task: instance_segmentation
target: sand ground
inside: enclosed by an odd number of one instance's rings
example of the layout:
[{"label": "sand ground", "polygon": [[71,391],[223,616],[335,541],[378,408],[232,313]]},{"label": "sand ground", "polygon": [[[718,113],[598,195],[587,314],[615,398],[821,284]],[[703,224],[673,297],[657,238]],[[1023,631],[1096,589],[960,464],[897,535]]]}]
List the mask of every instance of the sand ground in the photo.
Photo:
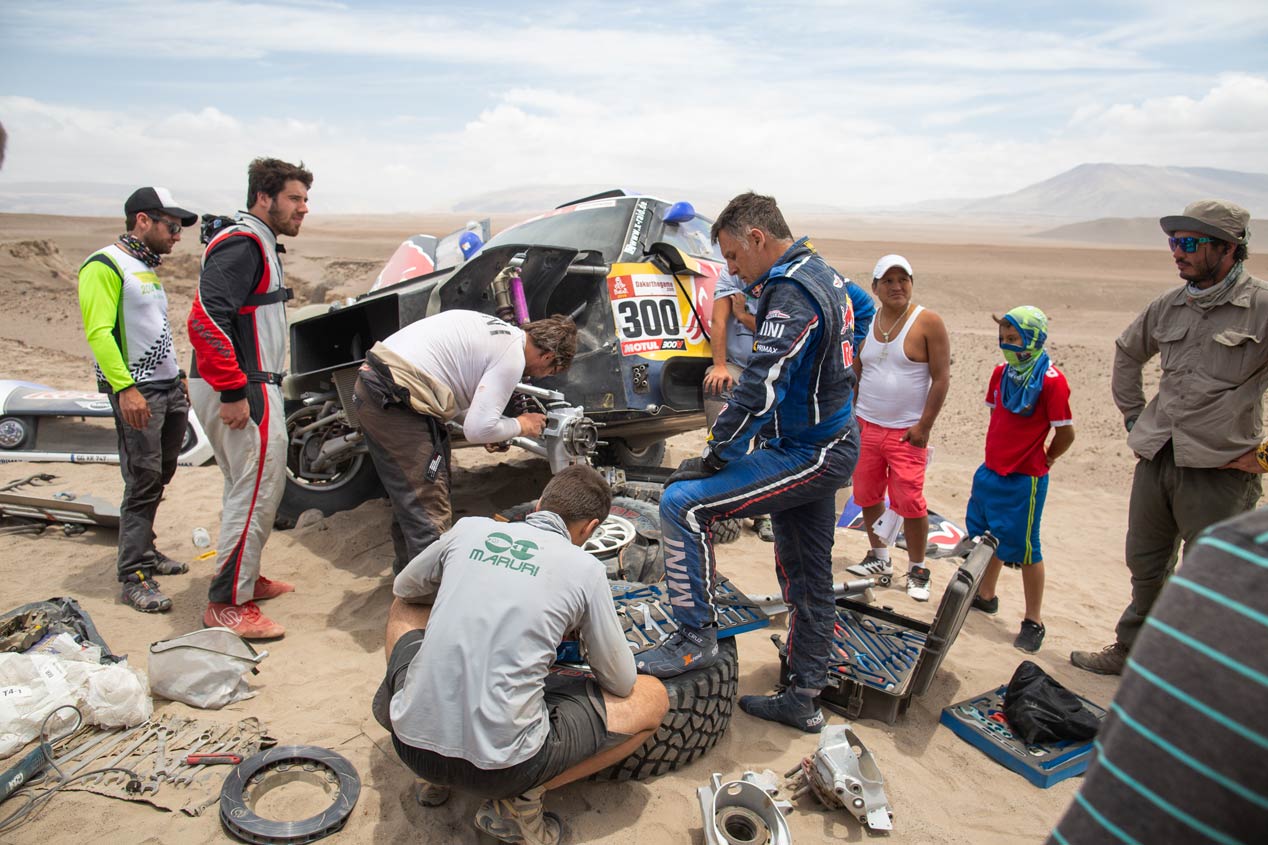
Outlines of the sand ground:
[{"label": "sand ground", "polygon": [[[1067,686],[1104,706],[1114,694],[1117,679],[1088,675],[1068,664],[1069,651],[1105,646],[1129,592],[1122,547],[1132,460],[1108,389],[1114,338],[1149,300],[1178,282],[1164,245],[1152,250],[1028,241],[1025,231],[890,223],[860,227],[838,218],[798,221],[835,267],[864,280],[880,254],[904,253],[916,268],[916,301],[941,313],[950,329],[954,355],[952,391],[934,432],[927,495],[934,510],[962,521],[972,472],[980,462],[988,412],[981,403],[988,375],[999,357],[991,315],[1019,304],[1038,304],[1050,315],[1050,353],[1071,382],[1077,440],[1054,470],[1042,529],[1048,579],[1044,613],[1048,638],[1034,660]],[[389,507],[380,500],[272,537],[266,549],[264,572],[298,584],[298,591],[270,602],[266,610],[289,628],[251,682],[260,695],[230,707],[220,718],[259,716],[282,742],[333,747],[360,772],[364,791],[340,842],[481,842],[469,823],[477,801],[459,796],[438,810],[421,808],[411,798],[412,777],[395,759],[387,736],[369,714],[368,700],[382,675],[382,625],[390,597]],[[864,719],[856,727],[879,761],[895,816],[894,843],[1008,843],[1041,841],[1076,792],[1077,778],[1042,790],[1001,767],[936,723],[942,706],[1004,684],[1024,655],[1010,647],[1022,615],[1021,579],[1005,572],[998,616],[971,614],[929,691],[894,725]],[[92,375],[73,291],[78,262],[118,234],[120,221],[0,214],[0,378],[23,378],[69,389],[91,389]],[[704,842],[695,791],[715,771],[730,779],[747,769],[785,771],[815,747],[815,739],[738,713],[716,749],[689,767],[646,783],[575,784],[550,795],[547,806],[566,818],[573,842]],[[58,533],[0,539],[0,609],[53,596],[76,596],[114,650],[144,669],[147,644],[199,627],[211,563],[162,581],[175,606],[165,615],[142,615],[116,603],[113,534],[94,531],[70,539]],[[322,218],[314,214],[288,246],[287,273],[302,305],[362,292],[401,239],[416,232],[445,232],[463,224],[465,216]],[[38,818],[10,835],[13,842],[214,842],[226,839],[213,813],[197,819],[83,793],[59,795]],[[482,513],[534,497],[547,473],[543,463],[513,453],[502,461],[468,449],[458,454],[454,501],[459,514]],[[203,525],[215,536],[222,476],[212,465],[178,471],[158,515],[159,546],[173,557],[192,559],[191,529]],[[747,531],[738,543],[721,548],[719,568],[749,593],[775,592],[772,548]],[[73,491],[117,500],[123,486],[116,466],[16,463],[0,468],[0,482],[47,470]],[[183,328],[198,267],[197,239],[191,235],[162,266],[182,361],[189,356]],[[805,799],[788,819],[795,841],[867,839],[857,822]],[[778,661],[767,630],[740,636],[741,693],[766,692],[777,679]],[[838,576],[867,549],[861,532],[839,532],[834,560]],[[879,598],[902,614],[930,619],[936,602],[919,606],[896,589]],[[703,431],[673,439],[670,461],[697,453]],[[950,564],[933,563],[936,596],[953,572]],[[184,705],[158,701],[156,712],[187,711]],[[1263,278],[1268,261],[1254,256],[1250,269]]]}]

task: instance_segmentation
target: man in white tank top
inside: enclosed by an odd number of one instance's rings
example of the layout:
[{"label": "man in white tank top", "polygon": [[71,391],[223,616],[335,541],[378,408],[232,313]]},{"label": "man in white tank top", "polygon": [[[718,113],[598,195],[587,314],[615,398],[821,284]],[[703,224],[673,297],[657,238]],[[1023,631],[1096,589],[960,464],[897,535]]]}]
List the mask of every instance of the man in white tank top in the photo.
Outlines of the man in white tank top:
[{"label": "man in white tank top", "polygon": [[860,455],[854,473],[854,500],[862,509],[871,549],[861,562],[847,570],[858,575],[886,575],[894,572],[888,548],[872,526],[886,511],[886,492],[892,509],[903,519],[909,560],[907,593],[917,601],[928,601],[930,572],[924,565],[928,530],[928,511],[923,492],[929,435],[947,394],[950,380],[950,347],[947,329],[939,315],[912,302],[914,282],[911,266],[903,256],[891,254],[881,258],[874,269],[872,289],[881,307],[853,365],[860,380],[856,408],[860,429]]}]

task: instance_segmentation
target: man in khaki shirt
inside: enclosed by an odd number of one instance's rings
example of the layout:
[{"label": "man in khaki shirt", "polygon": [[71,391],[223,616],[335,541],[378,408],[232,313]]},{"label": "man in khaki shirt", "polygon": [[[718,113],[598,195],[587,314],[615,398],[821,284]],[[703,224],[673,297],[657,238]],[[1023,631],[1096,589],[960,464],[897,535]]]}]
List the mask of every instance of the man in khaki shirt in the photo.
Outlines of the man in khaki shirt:
[{"label": "man in khaki shirt", "polygon": [[[1268,386],[1268,284],[1249,275],[1242,265],[1247,256],[1249,212],[1235,204],[1214,200],[1192,202],[1181,215],[1161,218],[1179,274],[1186,284],[1159,297],[1142,312],[1117,340],[1112,383],[1114,401],[1124,416],[1129,445],[1138,457],[1129,504],[1126,561],[1131,574],[1132,599],[1116,626],[1116,641],[1099,652],[1073,652],[1070,659],[1075,666],[1101,674],[1121,674],[1128,653],[1175,564],[1181,540],[1187,546],[1208,526],[1252,509],[1262,494],[1261,475],[1268,470],[1268,444],[1261,445],[1263,396]],[[1141,368],[1155,355],[1159,355],[1162,373],[1157,394],[1146,404]]]}]

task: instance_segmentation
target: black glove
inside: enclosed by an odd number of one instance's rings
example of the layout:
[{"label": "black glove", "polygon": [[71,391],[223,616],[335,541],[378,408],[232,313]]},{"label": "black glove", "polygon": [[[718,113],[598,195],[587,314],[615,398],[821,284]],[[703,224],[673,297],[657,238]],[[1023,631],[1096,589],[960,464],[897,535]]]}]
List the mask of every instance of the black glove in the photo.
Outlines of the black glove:
[{"label": "black glove", "polygon": [[1133,416],[1126,419],[1124,424],[1127,432],[1131,432],[1135,424],[1138,419],[1138,414],[1137,416]]},{"label": "black glove", "polygon": [[710,477],[718,472],[717,468],[705,462],[703,458],[695,457],[683,460],[678,467],[665,482],[666,487],[679,481],[695,480]]}]

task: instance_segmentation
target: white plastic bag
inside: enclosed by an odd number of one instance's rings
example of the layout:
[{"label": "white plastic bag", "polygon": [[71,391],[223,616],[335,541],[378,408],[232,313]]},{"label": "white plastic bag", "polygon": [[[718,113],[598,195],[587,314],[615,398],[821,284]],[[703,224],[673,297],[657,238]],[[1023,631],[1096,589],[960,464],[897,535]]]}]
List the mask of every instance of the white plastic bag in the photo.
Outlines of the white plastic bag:
[{"label": "white plastic bag", "polygon": [[[152,701],[147,693],[144,675],[126,663],[98,665],[48,654],[0,653],[0,758],[12,754],[37,736],[44,718],[58,707],[71,703],[79,708],[86,724],[108,727],[137,725],[147,720],[153,713]],[[49,725],[55,730],[62,725]]]},{"label": "white plastic bag", "polygon": [[150,718],[153,712],[153,705],[144,675],[125,663],[100,666],[97,671],[90,672],[87,679],[86,705],[94,723],[103,727],[133,726]]},{"label": "white plastic bag", "polygon": [[255,696],[243,676],[247,672],[257,672],[256,667],[267,655],[268,651],[256,652],[252,646],[231,630],[220,626],[198,630],[179,637],[154,643],[150,646],[149,667],[150,689],[153,694],[205,709],[219,709],[230,703]]}]

